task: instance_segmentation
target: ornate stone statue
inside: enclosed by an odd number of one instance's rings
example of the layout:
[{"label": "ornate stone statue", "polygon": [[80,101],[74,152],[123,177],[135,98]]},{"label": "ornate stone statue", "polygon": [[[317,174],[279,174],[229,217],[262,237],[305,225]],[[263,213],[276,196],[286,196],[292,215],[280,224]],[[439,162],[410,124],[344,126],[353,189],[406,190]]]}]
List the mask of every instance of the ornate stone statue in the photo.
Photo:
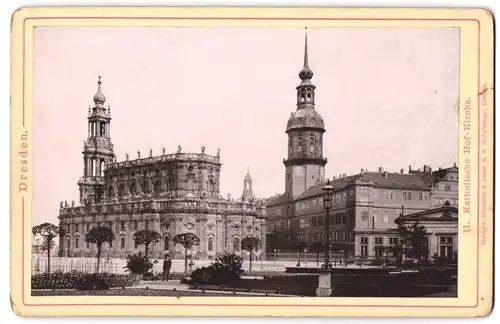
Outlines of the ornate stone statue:
[{"label": "ornate stone statue", "polygon": [[127,161],[129,160],[129,156],[127,152],[125,155],[126,162]]},{"label": "ornate stone statue", "polygon": [[151,148],[149,152],[149,157],[152,157],[153,153],[153,151]]},{"label": "ornate stone statue", "polygon": [[71,205],[71,207],[75,207],[75,200],[72,200]]},{"label": "ornate stone statue", "polygon": [[220,157],[220,149],[218,149],[217,154],[217,155],[215,156]]},{"label": "ornate stone statue", "polygon": [[178,145],[177,153],[181,153],[182,149],[181,145]]},{"label": "ornate stone statue", "polygon": [[63,201],[60,201],[60,208],[63,208]]},{"label": "ornate stone statue", "polygon": [[68,207],[69,206],[66,200],[64,202],[64,207]]},{"label": "ornate stone statue", "polygon": [[230,193],[228,193],[227,198],[228,201],[231,201],[232,197]]},{"label": "ornate stone statue", "polygon": [[138,149],[137,154],[139,160],[140,158],[140,152]]},{"label": "ornate stone statue", "polygon": [[165,155],[165,148],[162,148],[162,155]]},{"label": "ornate stone statue", "polygon": [[203,144],[201,147],[201,152],[203,155],[205,151],[205,147]]}]

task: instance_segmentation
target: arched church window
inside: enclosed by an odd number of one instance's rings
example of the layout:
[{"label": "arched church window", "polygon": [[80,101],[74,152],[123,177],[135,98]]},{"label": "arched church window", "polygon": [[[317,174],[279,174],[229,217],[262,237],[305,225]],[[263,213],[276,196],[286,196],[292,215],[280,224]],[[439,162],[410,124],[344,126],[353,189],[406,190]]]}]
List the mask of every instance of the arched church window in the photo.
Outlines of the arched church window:
[{"label": "arched church window", "polygon": [[233,251],[235,252],[239,252],[240,250],[240,239],[237,237],[236,236],[233,240]]},{"label": "arched church window", "polygon": [[167,180],[167,191],[175,190],[174,189],[174,184],[173,179],[169,178]]},{"label": "arched church window", "polygon": [[194,181],[192,179],[188,179],[186,182],[186,190],[192,190],[190,191],[194,190]]},{"label": "arched church window", "polygon": [[130,194],[134,195],[135,193],[136,195],[136,185],[135,181],[133,181],[129,183],[129,190]]},{"label": "arched church window", "polygon": [[155,193],[157,193],[161,191],[161,187],[160,180],[156,179],[154,182],[154,189]]},{"label": "arched church window", "polygon": [[121,183],[119,186],[119,194],[120,196],[124,196],[125,194],[125,184]]},{"label": "arched church window", "polygon": [[142,191],[142,192],[147,193],[149,193],[149,189],[148,182],[145,178],[145,181],[144,179],[141,186],[142,188],[141,187]]},{"label": "arched church window", "polygon": [[212,252],[213,250],[213,239],[214,238],[210,237],[208,239],[208,251]]},{"label": "arched church window", "polygon": [[309,91],[307,94],[307,99],[306,100],[307,102],[311,101],[311,94]]},{"label": "arched church window", "polygon": [[[213,180],[209,180],[208,183],[208,191],[210,192],[214,192],[215,190],[215,185]],[[245,181],[245,188],[247,187],[247,183]]]},{"label": "arched church window", "polygon": [[169,250],[169,237],[167,236],[165,236],[164,241],[164,249],[165,251]]}]

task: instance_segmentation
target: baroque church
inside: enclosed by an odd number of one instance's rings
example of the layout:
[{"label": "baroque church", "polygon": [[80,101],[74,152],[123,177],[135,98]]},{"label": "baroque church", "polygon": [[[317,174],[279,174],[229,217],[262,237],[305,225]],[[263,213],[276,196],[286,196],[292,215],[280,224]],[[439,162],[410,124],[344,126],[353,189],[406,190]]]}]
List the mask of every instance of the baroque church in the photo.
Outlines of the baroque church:
[{"label": "baroque church", "polygon": [[[161,241],[150,244],[150,257],[160,258],[167,254],[174,258],[184,258],[184,248],[179,245],[175,246],[172,242],[173,236],[183,233],[193,233],[200,238],[200,244],[187,252],[193,259],[213,259],[226,251],[241,254],[246,258],[246,252],[241,250],[241,240],[248,236],[258,236],[265,248],[266,208],[262,200],[256,199],[253,193],[251,175],[247,173],[241,198],[235,200],[229,195],[225,198],[219,193],[220,183],[221,161],[220,150],[214,155],[207,154],[204,147],[197,153],[183,152],[180,144],[176,153],[167,153],[164,148],[161,155],[154,156],[151,149],[146,157],[137,152],[137,158],[132,158],[127,154],[124,161],[117,161],[110,135],[111,115],[110,108],[105,108],[106,99],[101,88],[102,82],[99,76],[97,92],[93,98],[94,108],[89,107],[88,124],[88,134],[83,149],[83,174],[79,181],[79,204],[61,202],[58,219],[60,228],[64,234],[60,237],[59,256],[88,257],[95,256],[97,252],[95,244],[85,242],[84,236],[92,227],[105,226],[111,228],[115,235],[115,241],[103,246],[103,256],[121,257],[144,250],[144,246],[136,246],[132,235],[140,229],[151,229],[161,234]],[[263,248],[253,254],[258,259],[263,257]]]}]

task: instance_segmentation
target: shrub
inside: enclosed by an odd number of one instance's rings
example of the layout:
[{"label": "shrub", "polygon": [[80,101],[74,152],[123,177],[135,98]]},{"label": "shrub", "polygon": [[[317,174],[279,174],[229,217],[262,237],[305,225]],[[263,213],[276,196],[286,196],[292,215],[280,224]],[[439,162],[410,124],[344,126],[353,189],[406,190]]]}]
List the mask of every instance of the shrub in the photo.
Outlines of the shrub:
[{"label": "shrub", "polygon": [[127,257],[127,262],[125,267],[126,271],[132,273],[132,274],[143,275],[147,274],[153,267],[153,263],[150,261],[148,257],[142,254],[142,252],[140,252],[136,254],[129,254]]},{"label": "shrub", "polygon": [[208,266],[196,269],[191,274],[191,282],[199,284],[204,284],[208,283],[213,284],[220,284],[239,279],[244,270],[242,270],[243,258],[232,253],[225,253],[225,254],[217,258],[215,262]]},{"label": "shrub", "polygon": [[217,258],[214,264],[218,271],[222,274],[228,276],[227,279],[239,279],[244,271],[242,268],[243,262],[243,258],[233,253],[225,253],[221,256],[217,257]]},{"label": "shrub", "polygon": [[110,285],[107,280],[109,276],[101,274],[95,273],[90,274],[86,274],[78,278],[75,282],[75,289],[80,290],[106,290],[110,288]]},{"label": "shrub", "polygon": [[208,283],[212,283],[214,280],[214,276],[216,269],[214,265],[212,264],[211,266],[205,267],[195,269],[191,274],[191,280],[196,283],[201,284]]},{"label": "shrub", "polygon": [[57,272],[33,275],[31,279],[31,285],[32,289],[71,289],[86,290],[107,289],[113,287],[127,287],[132,286],[138,283],[138,276],[131,274],[89,273],[83,273],[74,271],[64,273],[60,271],[55,271]]}]

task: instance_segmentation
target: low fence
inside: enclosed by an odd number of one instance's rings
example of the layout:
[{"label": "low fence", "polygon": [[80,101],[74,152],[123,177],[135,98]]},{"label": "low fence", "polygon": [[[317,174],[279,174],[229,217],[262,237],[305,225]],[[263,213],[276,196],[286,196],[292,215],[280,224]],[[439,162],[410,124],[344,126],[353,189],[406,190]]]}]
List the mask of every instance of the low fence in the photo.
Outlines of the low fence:
[{"label": "low fence", "polygon": [[[273,252],[269,253],[269,251],[266,255],[266,261],[293,261],[297,262],[299,259],[299,254],[296,252]],[[325,253],[319,253],[319,254],[311,252],[303,253],[300,253],[300,258],[301,262],[312,262],[310,263],[316,262],[317,259],[320,263],[324,261],[325,257]],[[340,262],[340,260],[345,261],[345,255],[339,252],[337,253],[332,252],[330,255],[330,261],[333,262],[335,261]],[[353,258],[352,257],[348,257],[348,261]]]}]

